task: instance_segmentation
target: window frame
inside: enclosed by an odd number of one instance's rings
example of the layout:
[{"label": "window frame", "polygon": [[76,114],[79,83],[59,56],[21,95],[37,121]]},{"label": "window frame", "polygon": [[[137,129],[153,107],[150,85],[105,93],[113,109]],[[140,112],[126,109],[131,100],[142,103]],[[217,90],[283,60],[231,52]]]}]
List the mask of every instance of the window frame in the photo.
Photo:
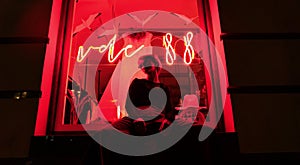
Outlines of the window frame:
[{"label": "window frame", "polygon": [[[53,73],[53,77],[51,95],[49,107],[49,116],[47,124],[47,134],[63,134],[70,133],[81,134],[85,132],[85,130],[81,124],[73,125],[64,125],[63,122],[64,116],[63,118],[64,112],[66,99],[65,95],[67,87],[67,80],[69,64],[70,59],[70,55],[72,40],[72,31],[73,23],[73,19],[75,12],[76,0],[67,0],[62,2],[61,19],[59,27],[59,31],[55,59],[55,64]],[[212,29],[212,17],[209,12],[210,7],[209,0],[202,0],[203,4],[199,4],[201,0],[197,0],[198,12],[200,12],[200,6],[203,6],[202,10],[205,17],[205,22],[209,22],[205,25],[207,34],[214,43],[219,41],[215,40],[214,32]],[[220,130],[225,130],[224,122],[222,115],[220,124],[221,122]],[[85,128],[90,129],[96,129],[94,125],[85,125]]]}]

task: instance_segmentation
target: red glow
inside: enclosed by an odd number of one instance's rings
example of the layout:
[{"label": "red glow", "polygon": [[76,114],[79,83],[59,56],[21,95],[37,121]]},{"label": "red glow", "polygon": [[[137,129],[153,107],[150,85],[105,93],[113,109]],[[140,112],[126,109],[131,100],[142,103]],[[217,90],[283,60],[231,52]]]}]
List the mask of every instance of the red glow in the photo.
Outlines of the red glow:
[{"label": "red glow", "polygon": [[48,110],[49,106],[52,83],[52,79],[54,67],[54,62],[56,47],[58,31],[59,27],[61,8],[62,4],[62,0],[55,0],[57,1],[53,1],[52,8],[50,23],[49,29],[49,33],[48,33],[50,40],[48,45],[47,46],[43,71],[42,80],[41,86],[42,96],[39,101],[39,105],[38,110],[36,123],[34,135],[36,136],[41,135],[46,135],[46,131],[48,116]]},{"label": "red glow", "polygon": [[[221,31],[220,20],[219,16],[217,0],[209,0],[209,5],[210,13],[212,21],[211,20],[212,27],[211,31],[212,30],[214,34],[214,38],[213,38],[215,46],[215,47],[218,51],[221,57],[222,62],[224,67],[224,71],[226,72],[226,76],[227,74],[225,55],[223,44],[220,40]],[[226,96],[226,97],[224,109],[224,115],[225,131],[228,132],[235,132],[234,122],[233,118],[232,107],[230,97],[228,93]]]},{"label": "red glow", "polygon": [[[82,24],[82,20],[87,20],[89,15],[97,13],[101,10],[101,18],[93,22],[90,26],[92,29],[118,16],[135,11],[142,10],[163,10],[184,15],[189,18],[196,18],[195,16],[199,15],[199,19],[203,20],[203,15],[198,13],[201,6],[197,9],[197,1],[172,1],[172,3],[169,1],[154,0],[150,1],[128,0],[117,1],[115,5],[115,15],[112,15],[111,6],[112,4],[107,3],[102,3],[102,5],[94,5],[100,2],[97,0],[80,0],[76,5],[77,8],[75,14],[73,24],[75,28],[78,24]],[[60,18],[62,0],[53,1],[53,5],[49,31],[50,42],[47,48],[43,73],[42,84],[41,89],[43,94],[40,100],[36,124],[35,135],[46,135],[46,126],[48,118],[48,112],[52,83],[52,79],[54,67],[54,59],[56,52],[57,37]],[[176,57],[174,54],[178,40],[181,47],[186,49],[177,49],[176,52],[184,56],[185,63],[187,64],[191,63],[195,56],[192,45],[190,44],[188,35],[182,39],[179,39],[171,45],[172,41],[168,44],[160,38],[152,43],[158,43],[166,48],[166,61],[168,64],[172,64]],[[225,63],[225,58],[222,44],[219,38],[221,31],[219,23],[219,20],[217,4],[217,0],[209,0],[209,6],[211,11],[215,45],[221,55],[224,65]],[[79,49],[72,48],[70,54],[73,56],[80,52],[80,57],[78,54],[77,58],[83,58],[88,54],[89,50],[96,49],[100,50],[100,47],[94,47],[88,48],[84,53],[84,49],[79,46],[83,44],[88,36],[92,33],[87,27],[78,35],[74,36],[71,45]],[[226,131],[234,131],[234,126],[230,100],[228,96],[227,97],[224,111],[224,115]],[[110,48],[107,43],[105,50],[109,49],[108,56],[108,62],[114,62],[122,52],[126,52],[131,47],[128,45],[126,46],[114,56],[111,51],[115,49],[118,50],[117,47],[124,44],[121,42],[114,45],[117,48]],[[106,114],[108,118],[120,115],[117,112],[115,103],[110,102],[105,102],[101,108],[105,108],[105,111],[113,114]],[[192,21],[198,25],[203,29],[205,29],[203,22],[197,19]],[[111,93],[106,93],[102,96],[103,100],[108,100],[112,98]],[[70,61],[69,74],[72,72],[74,61]],[[211,87],[210,80],[207,80],[207,91],[211,91]],[[126,56],[133,56],[135,53],[132,53]],[[104,80],[108,78],[108,76],[104,76]],[[109,81],[107,88],[111,86]],[[69,59],[72,60],[77,57]],[[82,61],[83,59],[78,60]]]}]

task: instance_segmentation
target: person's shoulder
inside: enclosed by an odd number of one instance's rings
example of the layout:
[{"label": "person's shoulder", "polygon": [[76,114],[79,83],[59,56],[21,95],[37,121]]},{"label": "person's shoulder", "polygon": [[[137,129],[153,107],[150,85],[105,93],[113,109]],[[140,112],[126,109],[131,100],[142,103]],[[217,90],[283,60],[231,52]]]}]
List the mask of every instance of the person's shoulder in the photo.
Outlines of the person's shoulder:
[{"label": "person's shoulder", "polygon": [[148,80],[144,79],[135,78],[132,82],[133,83],[137,83],[146,82]]},{"label": "person's shoulder", "polygon": [[145,79],[134,78],[136,79],[132,80],[131,85],[133,85],[134,86],[147,84],[147,80]]}]

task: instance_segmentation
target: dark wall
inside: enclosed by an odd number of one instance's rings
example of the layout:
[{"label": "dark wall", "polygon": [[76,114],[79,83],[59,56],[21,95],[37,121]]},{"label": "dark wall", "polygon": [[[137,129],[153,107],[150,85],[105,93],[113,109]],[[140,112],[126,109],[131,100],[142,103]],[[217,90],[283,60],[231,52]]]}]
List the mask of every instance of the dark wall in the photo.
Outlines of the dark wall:
[{"label": "dark wall", "polygon": [[[33,136],[39,97],[41,92],[40,90],[43,67],[46,47],[48,40],[48,31],[52,4],[52,0],[28,0],[24,1],[18,0],[2,0],[0,7],[0,51],[1,55],[0,66],[0,129],[1,133],[0,140],[0,158],[10,158],[27,157],[29,151],[29,147],[31,136]],[[15,99],[20,95],[20,99]]]},{"label": "dark wall", "polygon": [[296,0],[289,0],[285,1],[275,0],[225,0],[227,1],[220,0],[218,5],[222,32],[225,33],[222,37],[224,42],[225,54],[227,65],[229,82],[234,115],[235,125],[239,138],[240,150],[243,153],[260,153],[283,152],[300,152],[300,102],[299,104],[300,96],[299,90],[300,80],[300,65],[298,64],[300,60],[299,51],[300,39],[299,35],[300,31],[300,12],[298,8],[300,5],[300,1]]}]

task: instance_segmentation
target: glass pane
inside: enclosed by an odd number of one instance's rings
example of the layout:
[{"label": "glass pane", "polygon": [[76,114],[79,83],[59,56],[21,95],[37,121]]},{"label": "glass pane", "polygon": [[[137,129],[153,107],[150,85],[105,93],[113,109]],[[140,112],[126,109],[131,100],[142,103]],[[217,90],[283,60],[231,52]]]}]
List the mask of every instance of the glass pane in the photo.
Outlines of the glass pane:
[{"label": "glass pane", "polygon": [[113,3],[113,1],[95,0],[80,0],[75,5],[75,11],[74,16],[70,58],[65,108],[63,112],[63,125],[93,124],[103,120],[111,122],[128,115],[125,106],[127,92],[131,81],[135,78],[144,79],[145,75],[138,66],[138,60],[140,56],[151,54],[157,55],[162,65],[162,70],[159,76],[159,81],[169,87],[171,98],[171,104],[175,112],[179,114],[178,109],[183,106],[184,99],[186,95],[195,95],[197,98],[197,105],[203,109],[202,113],[206,115],[208,107],[207,83],[206,76],[207,70],[202,59],[203,55],[201,50],[208,45],[206,38],[204,26],[204,21],[202,8],[196,0],[187,1],[183,0],[170,3],[169,1],[134,2],[129,5],[125,1]]}]

